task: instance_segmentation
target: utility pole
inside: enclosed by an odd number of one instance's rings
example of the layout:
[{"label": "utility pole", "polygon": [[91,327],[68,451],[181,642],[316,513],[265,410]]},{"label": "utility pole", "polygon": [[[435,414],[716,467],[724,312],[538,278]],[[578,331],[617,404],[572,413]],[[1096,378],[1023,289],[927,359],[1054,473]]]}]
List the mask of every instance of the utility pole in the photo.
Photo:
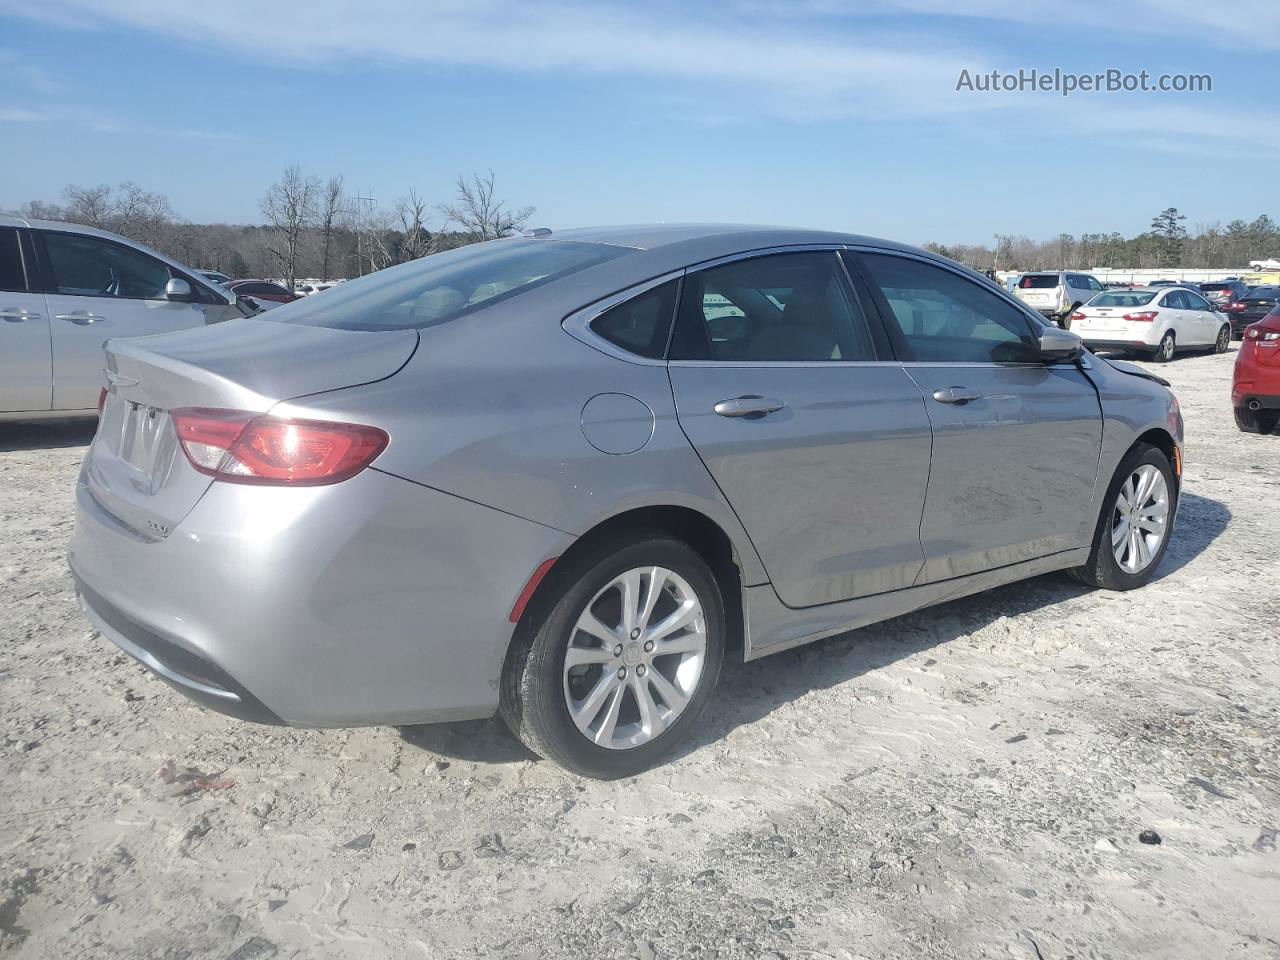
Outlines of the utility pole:
[{"label": "utility pole", "polygon": [[[358,261],[357,268],[358,276],[363,276],[364,256],[364,223],[357,209],[356,219],[357,223]],[[376,199],[369,196],[357,196],[352,197],[352,202],[357,204],[365,202],[369,203],[369,210],[370,214],[376,207]]]}]

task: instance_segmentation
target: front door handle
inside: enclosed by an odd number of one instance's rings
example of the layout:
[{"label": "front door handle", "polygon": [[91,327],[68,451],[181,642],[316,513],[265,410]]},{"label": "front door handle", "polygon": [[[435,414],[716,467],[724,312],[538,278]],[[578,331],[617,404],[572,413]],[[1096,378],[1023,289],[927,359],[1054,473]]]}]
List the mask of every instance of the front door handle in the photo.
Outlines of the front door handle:
[{"label": "front door handle", "polygon": [[982,393],[963,387],[954,386],[935,390],[932,395],[933,399],[942,403],[962,405],[982,398]]},{"label": "front door handle", "polygon": [[29,311],[22,309],[6,309],[0,311],[0,318],[10,322],[22,322],[28,319],[39,319],[41,315],[36,312]]},{"label": "front door handle", "polygon": [[100,315],[93,314],[87,311],[77,311],[72,313],[55,315],[57,319],[73,323],[79,325],[87,325],[99,322],[103,322],[107,319]]},{"label": "front door handle", "polygon": [[713,409],[716,414],[726,417],[759,417],[779,410],[785,407],[785,401],[754,395],[745,395],[736,398],[726,399],[716,403]]}]

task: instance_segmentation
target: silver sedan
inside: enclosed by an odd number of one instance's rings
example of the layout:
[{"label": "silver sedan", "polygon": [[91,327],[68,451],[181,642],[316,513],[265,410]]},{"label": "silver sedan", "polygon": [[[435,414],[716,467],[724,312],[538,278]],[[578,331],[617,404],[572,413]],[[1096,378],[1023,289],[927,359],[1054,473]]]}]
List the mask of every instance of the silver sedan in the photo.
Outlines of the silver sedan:
[{"label": "silver sedan", "polygon": [[247,320],[105,345],[106,404],[79,482],[77,523],[70,559],[84,611],[101,632],[189,697],[242,719],[307,726],[402,724],[488,717],[498,712],[533,751],[590,777],[626,776],[655,764],[697,725],[726,656],[751,659],[1018,579],[1064,569],[1104,589],[1134,589],[1152,578],[1169,543],[1178,497],[1183,422],[1166,384],[1133,366],[1102,360],[983,277],[921,250],[860,236],[787,229],[723,226],[660,226],[533,233],[432,255]]}]

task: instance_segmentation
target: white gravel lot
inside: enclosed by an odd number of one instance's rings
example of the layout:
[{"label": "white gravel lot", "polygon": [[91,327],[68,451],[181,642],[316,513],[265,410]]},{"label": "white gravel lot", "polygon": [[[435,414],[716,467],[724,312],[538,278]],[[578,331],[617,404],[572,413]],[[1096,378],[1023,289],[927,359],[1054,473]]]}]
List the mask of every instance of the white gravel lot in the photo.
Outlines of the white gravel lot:
[{"label": "white gravel lot", "polygon": [[[91,430],[84,425],[0,426],[0,954],[18,957],[259,958],[473,957],[1188,958],[1280,957],[1280,654],[1280,438],[1238,434],[1228,405],[1232,355],[1180,358],[1160,371],[1175,383],[1187,421],[1186,486],[1174,542],[1155,583],[1128,595],[1090,591],[1057,574],[1013,585],[747,665],[729,665],[696,744],[672,762],[635,780],[605,784],[579,780],[529,755],[496,721],[425,728],[299,731],[244,725],[191,705],[94,633],[77,610],[65,562],[75,475]],[[222,777],[185,794],[158,773],[169,761]],[[1140,843],[1141,831],[1154,829],[1163,843]]]}]

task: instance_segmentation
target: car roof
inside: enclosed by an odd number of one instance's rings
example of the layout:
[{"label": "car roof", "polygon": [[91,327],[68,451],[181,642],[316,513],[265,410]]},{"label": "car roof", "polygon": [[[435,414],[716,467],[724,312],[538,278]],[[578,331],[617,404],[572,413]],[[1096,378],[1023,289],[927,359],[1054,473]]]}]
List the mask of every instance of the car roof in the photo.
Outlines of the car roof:
[{"label": "car roof", "polygon": [[857,243],[911,250],[908,246],[857,234],[766,225],[708,223],[663,223],[577,228],[535,234],[544,239],[609,244],[643,250],[651,250],[680,243],[689,249],[704,248],[713,256],[725,255],[761,247],[838,243]]}]

